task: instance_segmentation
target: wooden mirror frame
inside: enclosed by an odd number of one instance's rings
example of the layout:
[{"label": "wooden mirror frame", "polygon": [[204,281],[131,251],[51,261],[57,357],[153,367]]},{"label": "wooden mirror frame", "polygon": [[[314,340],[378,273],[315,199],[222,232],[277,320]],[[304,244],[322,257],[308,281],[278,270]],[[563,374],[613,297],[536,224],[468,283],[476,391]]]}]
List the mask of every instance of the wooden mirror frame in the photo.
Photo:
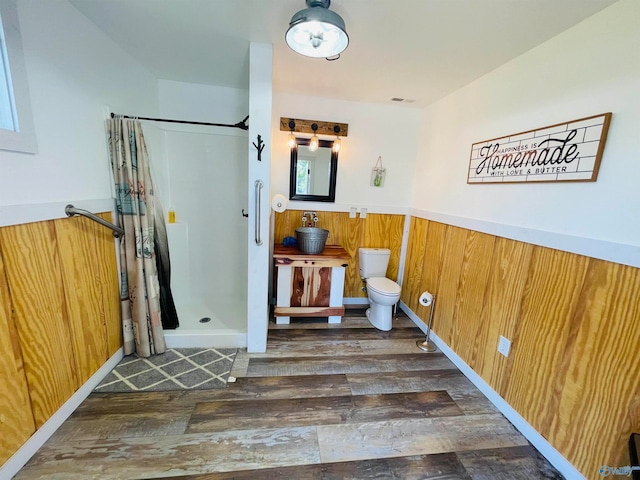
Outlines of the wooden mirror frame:
[{"label": "wooden mirror frame", "polygon": [[291,148],[290,179],[289,200],[305,201],[328,202],[335,202],[336,180],[337,174],[338,152],[333,151],[333,141],[327,140],[319,140],[319,148],[331,148],[329,190],[328,195],[324,195],[296,194],[296,187],[298,146],[308,146],[310,142],[310,138],[300,138],[296,137],[296,145]]}]

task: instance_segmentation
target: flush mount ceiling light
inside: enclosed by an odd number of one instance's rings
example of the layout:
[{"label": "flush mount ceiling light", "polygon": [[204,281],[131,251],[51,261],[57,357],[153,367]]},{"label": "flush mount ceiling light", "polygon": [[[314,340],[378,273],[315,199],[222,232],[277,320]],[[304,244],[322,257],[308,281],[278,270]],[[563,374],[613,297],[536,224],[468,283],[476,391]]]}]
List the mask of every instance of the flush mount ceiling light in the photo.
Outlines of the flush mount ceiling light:
[{"label": "flush mount ceiling light", "polygon": [[317,58],[326,58],[339,56],[348,46],[349,40],[346,30],[344,20],[336,13],[329,10],[330,0],[306,0],[307,8],[300,11],[293,15],[285,36],[286,42],[291,49],[305,56]]}]

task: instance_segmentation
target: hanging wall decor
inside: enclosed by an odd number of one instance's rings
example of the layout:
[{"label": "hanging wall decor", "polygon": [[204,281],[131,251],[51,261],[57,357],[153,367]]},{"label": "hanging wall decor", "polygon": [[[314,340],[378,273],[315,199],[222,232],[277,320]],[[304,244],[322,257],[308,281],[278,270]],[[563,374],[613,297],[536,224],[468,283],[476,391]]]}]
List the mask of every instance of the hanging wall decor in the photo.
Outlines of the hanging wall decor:
[{"label": "hanging wall decor", "polygon": [[580,119],[472,144],[467,183],[563,182],[572,181],[596,181],[612,114],[606,113]]},{"label": "hanging wall decor", "polygon": [[386,174],[386,170],[383,166],[381,156],[379,156],[377,161],[375,165],[372,170],[371,174],[370,185],[374,187],[382,187],[384,184]]}]

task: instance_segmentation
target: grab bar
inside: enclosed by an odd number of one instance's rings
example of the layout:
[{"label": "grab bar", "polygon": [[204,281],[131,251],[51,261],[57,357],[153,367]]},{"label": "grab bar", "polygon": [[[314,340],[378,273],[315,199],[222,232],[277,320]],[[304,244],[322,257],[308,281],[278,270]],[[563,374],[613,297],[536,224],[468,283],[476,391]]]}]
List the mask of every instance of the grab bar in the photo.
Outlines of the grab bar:
[{"label": "grab bar", "polygon": [[75,215],[79,215],[84,216],[106,227],[110,228],[113,232],[114,237],[119,238],[125,234],[125,230],[101,218],[90,212],[85,210],[79,209],[70,204],[65,207],[65,212],[68,217],[71,217]]},{"label": "grab bar", "polygon": [[261,190],[263,186],[263,182],[260,180],[256,180],[255,183],[255,237],[255,241],[256,245],[261,246],[263,243],[261,239],[260,232],[260,220],[261,198]]}]

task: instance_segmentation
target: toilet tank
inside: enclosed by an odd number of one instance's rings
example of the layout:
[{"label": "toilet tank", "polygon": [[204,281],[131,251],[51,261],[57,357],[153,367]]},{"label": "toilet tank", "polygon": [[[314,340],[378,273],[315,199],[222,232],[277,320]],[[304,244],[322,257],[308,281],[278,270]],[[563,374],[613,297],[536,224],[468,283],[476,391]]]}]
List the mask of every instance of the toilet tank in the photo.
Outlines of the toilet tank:
[{"label": "toilet tank", "polygon": [[359,273],[362,278],[385,277],[390,257],[390,250],[382,248],[359,248]]}]

